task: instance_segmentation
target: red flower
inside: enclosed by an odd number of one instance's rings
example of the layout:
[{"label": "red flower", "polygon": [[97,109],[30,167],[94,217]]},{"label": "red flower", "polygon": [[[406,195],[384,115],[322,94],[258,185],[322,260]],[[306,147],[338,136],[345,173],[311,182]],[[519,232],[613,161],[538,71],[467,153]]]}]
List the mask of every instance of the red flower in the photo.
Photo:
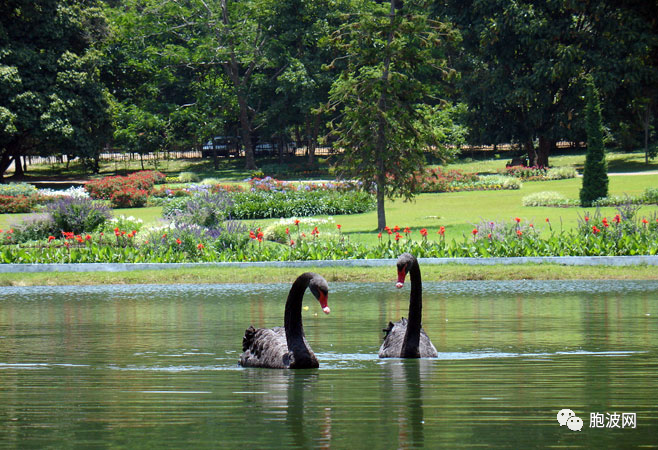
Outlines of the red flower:
[{"label": "red flower", "polygon": [[286,228],[285,231],[286,235],[289,235],[289,228]]},{"label": "red flower", "polygon": [[643,224],[646,225],[648,224],[648,220],[645,218],[643,218],[642,221]]},{"label": "red flower", "polygon": [[592,226],[592,230],[594,234],[598,234],[600,232],[600,228],[599,230],[596,226]]},{"label": "red flower", "polygon": [[53,236],[49,236],[48,238],[48,242],[50,242],[55,239],[57,239]]},{"label": "red flower", "polygon": [[182,244],[181,240],[178,238],[177,237],[176,242],[179,246],[180,245]]},{"label": "red flower", "polygon": [[400,231],[400,227],[396,225],[395,227],[394,225],[393,232],[397,232],[396,233]]},{"label": "red flower", "polygon": [[420,234],[424,237],[426,237],[428,233],[426,228],[422,228],[420,231]]},{"label": "red flower", "polygon": [[340,230],[341,230],[342,226],[339,224],[337,224],[337,229]]},{"label": "red flower", "polygon": [[395,238],[396,241],[400,241],[399,240],[401,237],[402,236],[398,233],[396,233]]},{"label": "red flower", "polygon": [[616,214],[614,218],[613,217],[613,222],[619,224],[621,222],[621,218],[619,214]]},{"label": "red flower", "polygon": [[88,233],[85,237],[86,240],[88,241],[92,239],[92,238]]},{"label": "red flower", "polygon": [[293,241],[291,238],[290,243],[290,245],[291,247],[295,245],[294,239]]},{"label": "red flower", "polygon": [[478,230],[477,229],[473,229],[472,232],[473,235],[475,236],[478,232]]},{"label": "red flower", "polygon": [[294,224],[298,226],[300,222],[300,221],[299,219],[295,219]]},{"label": "red flower", "polygon": [[491,233],[488,233],[487,238],[491,239],[492,235]]},{"label": "red flower", "polygon": [[589,221],[589,217],[587,216],[584,217],[585,222],[588,222]]},{"label": "red flower", "polygon": [[197,246],[198,251],[199,250],[202,250],[204,247],[205,246],[201,243],[200,242]]},{"label": "red flower", "polygon": [[380,231],[378,234],[378,239],[382,240],[381,239],[382,237],[382,233]]},{"label": "red flower", "polygon": [[167,235],[166,233],[162,235],[162,239],[166,239]]},{"label": "red flower", "polygon": [[517,230],[516,232],[519,237],[521,237],[523,233],[521,230]]},{"label": "red flower", "polygon": [[439,235],[444,236],[445,232],[445,227],[443,226],[442,225],[439,229],[438,234],[441,234]]},{"label": "red flower", "polygon": [[546,218],[545,220],[547,223],[550,222],[549,218]]}]

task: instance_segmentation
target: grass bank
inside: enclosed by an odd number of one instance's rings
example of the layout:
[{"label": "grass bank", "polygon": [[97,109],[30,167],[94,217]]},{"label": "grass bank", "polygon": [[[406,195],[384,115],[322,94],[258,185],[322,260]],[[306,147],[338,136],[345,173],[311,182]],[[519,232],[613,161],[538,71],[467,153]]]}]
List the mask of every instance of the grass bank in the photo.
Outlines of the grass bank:
[{"label": "grass bank", "polygon": [[[0,286],[56,286],[79,285],[134,284],[199,284],[232,283],[289,283],[304,271],[314,271],[320,273],[330,282],[394,282],[396,278],[395,268],[391,267],[348,267],[306,268],[246,267],[242,268],[228,267],[154,270],[142,270],[126,272],[95,272],[81,273],[67,272],[45,273],[0,274]],[[600,266],[571,266],[567,267],[555,264],[500,265],[488,266],[468,266],[455,264],[453,265],[424,265],[422,269],[423,281],[511,280],[658,280],[658,269],[654,266],[624,266],[620,267]]]}]

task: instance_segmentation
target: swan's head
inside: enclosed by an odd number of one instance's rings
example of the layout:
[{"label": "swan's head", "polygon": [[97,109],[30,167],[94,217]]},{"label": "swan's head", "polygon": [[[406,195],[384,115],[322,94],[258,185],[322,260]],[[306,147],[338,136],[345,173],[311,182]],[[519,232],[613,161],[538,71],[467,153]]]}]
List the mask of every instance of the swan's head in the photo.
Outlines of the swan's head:
[{"label": "swan's head", "polygon": [[402,288],[404,285],[405,279],[410,267],[414,262],[416,260],[414,256],[409,253],[404,253],[400,255],[397,261],[397,267],[398,279],[396,283],[396,288]]},{"label": "swan's head", "polygon": [[309,284],[309,288],[310,290],[319,302],[324,313],[329,315],[330,309],[327,304],[328,296],[328,285],[325,279],[321,276],[316,274],[311,280]]}]

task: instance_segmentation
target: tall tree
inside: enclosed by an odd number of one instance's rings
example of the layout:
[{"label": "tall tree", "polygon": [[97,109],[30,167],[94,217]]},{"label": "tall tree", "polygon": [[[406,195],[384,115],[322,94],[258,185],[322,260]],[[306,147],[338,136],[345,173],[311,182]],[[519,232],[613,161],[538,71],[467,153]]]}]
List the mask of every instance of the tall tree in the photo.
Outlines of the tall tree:
[{"label": "tall tree", "polygon": [[15,164],[17,177],[22,175],[21,156],[31,154],[67,154],[80,157],[93,169],[98,169],[98,154],[111,133],[107,91],[99,81],[99,57],[92,46],[107,34],[104,17],[94,1],[41,0],[35,1],[14,0],[2,2],[0,20],[0,180],[10,165]]},{"label": "tall tree", "polygon": [[[433,4],[437,12],[448,14],[464,35],[464,52],[457,67],[463,74],[461,86],[464,99],[469,105],[471,126],[481,143],[511,141],[524,144],[533,165],[546,166],[554,142],[558,139],[584,140],[583,102],[583,74],[592,73],[604,98],[610,98],[622,88],[638,87],[640,62],[646,59],[646,49],[652,33],[638,21],[638,13],[620,4],[603,0],[583,2],[560,0],[537,2],[526,0],[494,0],[486,2],[475,0],[450,0]],[[627,92],[617,97],[627,105],[636,97]],[[611,113],[621,110],[618,103]],[[537,149],[534,145],[535,140],[540,143]]]},{"label": "tall tree", "polygon": [[331,125],[337,138],[334,145],[343,150],[340,161],[341,175],[361,180],[366,189],[376,187],[378,228],[382,230],[386,227],[385,198],[400,197],[411,199],[416,191],[415,173],[425,164],[423,152],[436,142],[434,130],[427,119],[429,110],[439,104],[440,85],[425,82],[428,72],[437,71],[447,76],[449,72],[443,55],[448,41],[456,37],[449,25],[428,19],[423,12],[424,3],[419,1],[393,2],[374,3],[354,16],[345,17],[345,24],[333,34],[332,41],[340,55],[335,61],[347,60],[347,64],[333,85],[330,94],[330,107],[340,110],[340,115]]},{"label": "tall tree", "polygon": [[605,156],[605,150],[603,142],[603,127],[600,104],[599,94],[590,75],[587,79],[586,105],[585,113],[587,136],[587,152],[582,181],[582,188],[580,192],[581,205],[587,207],[591,206],[594,201],[600,198],[608,196],[608,187],[607,164]]}]

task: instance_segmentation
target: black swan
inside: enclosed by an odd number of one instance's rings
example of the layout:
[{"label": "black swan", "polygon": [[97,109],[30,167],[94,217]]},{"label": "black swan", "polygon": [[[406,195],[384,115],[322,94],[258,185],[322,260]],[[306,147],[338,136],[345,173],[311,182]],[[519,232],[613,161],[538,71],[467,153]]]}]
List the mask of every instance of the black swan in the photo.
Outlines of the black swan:
[{"label": "black swan", "polygon": [[407,358],[438,357],[436,349],[423,329],[421,324],[422,310],[422,285],[420,269],[417,259],[409,253],[403,253],[397,261],[398,280],[396,284],[396,288],[402,288],[407,274],[409,272],[411,282],[410,299],[408,319],[403,318],[395,323],[389,322],[388,327],[382,330],[386,333],[379,351],[379,358]]},{"label": "black swan", "polygon": [[306,341],[302,323],[302,300],[307,286],[319,302],[324,313],[329,314],[331,309],[327,306],[328,286],[326,280],[316,273],[308,272],[301,275],[295,280],[289,292],[285,308],[284,327],[277,327],[270,329],[255,329],[252,325],[246,330],[243,340],[243,352],[240,357],[240,365],[247,367],[282,368],[283,369],[318,368],[319,364],[315,355]]}]

